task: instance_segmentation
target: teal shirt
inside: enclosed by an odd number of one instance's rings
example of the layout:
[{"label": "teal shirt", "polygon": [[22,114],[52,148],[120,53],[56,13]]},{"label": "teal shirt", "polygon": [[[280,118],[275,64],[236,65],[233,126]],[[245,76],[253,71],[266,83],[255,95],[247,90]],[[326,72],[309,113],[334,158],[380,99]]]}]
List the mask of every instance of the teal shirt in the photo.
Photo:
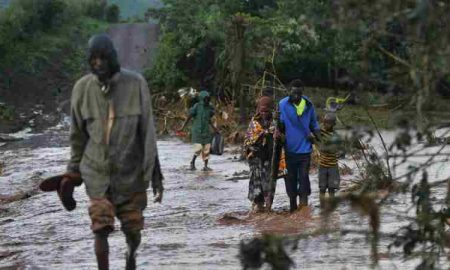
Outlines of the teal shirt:
[{"label": "teal shirt", "polygon": [[192,143],[207,144],[211,143],[212,138],[212,134],[210,131],[210,123],[209,125],[211,119],[214,115],[214,108],[210,104],[206,105],[204,103],[204,99],[209,96],[209,93],[205,91],[201,91],[199,95],[199,102],[194,105],[189,111],[189,115],[193,118],[192,128],[191,129],[192,139]]},{"label": "teal shirt", "polygon": [[205,105],[199,102],[190,109],[189,114],[193,117],[193,121],[191,130],[192,138],[192,143],[207,144],[211,143],[212,138],[212,134],[210,131],[210,120],[214,115],[214,111],[213,107],[209,105]]}]

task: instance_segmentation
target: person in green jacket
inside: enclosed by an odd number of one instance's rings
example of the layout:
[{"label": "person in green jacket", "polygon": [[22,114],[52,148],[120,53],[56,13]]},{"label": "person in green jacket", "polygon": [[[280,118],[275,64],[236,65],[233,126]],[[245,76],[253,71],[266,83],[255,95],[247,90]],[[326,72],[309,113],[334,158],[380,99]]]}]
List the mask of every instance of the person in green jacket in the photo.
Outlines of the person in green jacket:
[{"label": "person in green jacket", "polygon": [[108,236],[114,229],[114,217],[120,219],[121,229],[125,233],[128,250],[126,257],[126,270],[136,269],[135,253],[141,241],[141,232],[144,220],[143,211],[147,205],[147,189],[151,184],[156,202],[161,202],[163,192],[162,175],[158,158],[155,127],[152,110],[150,93],[146,81],[140,74],[120,68],[113,43],[106,34],[93,36],[89,41],[89,53],[88,57],[91,73],[78,80],[73,88],[71,100],[71,117],[70,140],[71,156],[66,172],[55,186],[67,210],[72,210],[76,205],[67,203],[67,196],[71,197],[74,186],[81,184],[79,178],[84,182],[90,202],[89,213],[91,220],[91,228],[95,235],[95,250],[99,270],[109,270],[109,254]]},{"label": "person in green jacket", "polygon": [[210,131],[210,127],[213,127],[214,132],[219,133],[218,129],[214,126],[211,120],[214,115],[214,108],[210,104],[210,96],[208,92],[203,90],[199,94],[198,99],[199,101],[190,108],[187,119],[185,121],[179,131],[182,131],[190,120],[193,119],[192,127],[191,130],[192,142],[194,145],[194,154],[190,164],[190,170],[196,170],[195,163],[197,157],[201,154],[204,164],[203,171],[211,171],[211,168],[208,167],[208,163],[210,150],[211,147],[212,135]]}]

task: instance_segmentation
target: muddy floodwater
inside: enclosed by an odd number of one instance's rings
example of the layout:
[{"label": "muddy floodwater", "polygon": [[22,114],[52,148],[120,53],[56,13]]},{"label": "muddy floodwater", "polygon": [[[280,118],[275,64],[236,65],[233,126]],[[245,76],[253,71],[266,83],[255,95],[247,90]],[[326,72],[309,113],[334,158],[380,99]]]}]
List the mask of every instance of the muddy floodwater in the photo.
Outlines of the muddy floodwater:
[{"label": "muddy floodwater", "polygon": [[[145,212],[145,225],[142,242],[138,255],[138,269],[241,269],[238,254],[240,241],[260,235],[266,231],[286,235],[297,235],[315,231],[323,225],[319,206],[317,173],[311,173],[312,193],[309,207],[291,215],[287,213],[288,202],[283,180],[278,181],[274,205],[275,213],[246,216],[251,204],[247,199],[248,180],[230,181],[234,173],[249,169],[246,163],[238,161],[230,149],[222,156],[212,156],[210,164],[214,171],[206,173],[200,171],[192,172],[187,169],[192,150],[190,145],[173,138],[160,140],[158,144],[160,157],[165,178],[165,191],[162,205],[150,203]],[[33,192],[42,178],[63,172],[69,155],[66,126],[0,148],[0,160],[5,164],[0,180],[0,196],[27,193],[24,199],[10,203],[0,202],[0,269],[96,269],[96,263],[93,248],[93,237],[87,212],[88,202],[83,185],[76,189],[75,197],[79,203],[73,212],[64,211],[55,193]],[[327,224],[328,233],[309,236],[300,240],[297,251],[288,251],[295,262],[295,269],[371,269],[370,244],[366,235],[353,233],[342,235],[339,230],[368,230],[368,221],[346,205],[342,205],[330,218]],[[393,233],[408,221],[397,216],[398,212],[407,211],[409,196],[400,196],[390,202],[390,208],[382,208],[381,233]],[[382,237],[379,246],[380,258],[379,269],[413,269],[418,261],[404,261],[400,249],[387,249],[392,240],[388,237]],[[110,238],[110,259],[111,269],[124,269],[125,240],[117,222],[115,231]],[[442,165],[435,170],[443,178],[448,177],[449,169]],[[347,186],[354,175],[342,176],[342,184]],[[445,188],[435,190],[437,197],[445,195]],[[342,161],[354,168],[353,162],[347,159]],[[202,167],[198,159],[197,168]],[[443,267],[448,267],[443,260]],[[150,189],[147,194],[152,197]]]}]

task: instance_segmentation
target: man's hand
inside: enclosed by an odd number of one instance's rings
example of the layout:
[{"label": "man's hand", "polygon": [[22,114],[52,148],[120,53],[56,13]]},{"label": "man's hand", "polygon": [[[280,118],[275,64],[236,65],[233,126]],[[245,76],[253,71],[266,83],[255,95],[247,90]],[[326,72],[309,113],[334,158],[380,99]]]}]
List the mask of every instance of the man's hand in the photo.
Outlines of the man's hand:
[{"label": "man's hand", "polygon": [[310,133],[307,138],[308,140],[311,144],[315,144],[316,143],[316,139],[314,135],[311,133]]},{"label": "man's hand", "polygon": [[313,134],[314,136],[316,141],[321,142],[321,134],[320,130],[315,130],[314,132],[313,130]]},{"label": "man's hand", "polygon": [[154,196],[154,203],[160,203],[162,202],[163,194],[163,190],[159,190],[159,192],[158,190]]},{"label": "man's hand", "polygon": [[186,126],[188,121],[186,120],[187,121],[183,122],[182,126],[178,129],[177,130],[178,134],[179,132],[183,132],[183,130],[184,130]]}]

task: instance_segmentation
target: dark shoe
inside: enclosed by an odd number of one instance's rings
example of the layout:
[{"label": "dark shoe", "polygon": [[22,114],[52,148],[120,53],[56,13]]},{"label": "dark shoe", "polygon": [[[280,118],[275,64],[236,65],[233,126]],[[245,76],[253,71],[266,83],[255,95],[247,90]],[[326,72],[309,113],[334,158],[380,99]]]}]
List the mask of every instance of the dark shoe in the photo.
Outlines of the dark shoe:
[{"label": "dark shoe", "polygon": [[196,170],[195,164],[196,163],[192,162],[190,164],[190,170],[194,171],[195,170]]},{"label": "dark shoe", "polygon": [[296,197],[292,197],[291,199],[290,197],[290,211],[291,213],[295,211],[296,209],[297,211],[297,202]]},{"label": "dark shoe", "polygon": [[74,190],[76,186],[80,186],[82,183],[81,175],[76,173],[69,173],[64,175],[64,177],[61,181],[60,185],[60,189],[58,191],[58,195],[59,195],[64,207],[67,209],[65,210],[71,211],[75,209],[76,207],[76,202],[74,198],[73,197]]},{"label": "dark shoe", "polygon": [[213,170],[209,167],[207,166],[204,166],[202,170],[206,172],[208,171],[212,171]]},{"label": "dark shoe", "polygon": [[66,210],[71,211],[76,208],[76,202],[73,197],[73,193],[76,186],[80,186],[83,182],[79,173],[65,173],[65,174],[52,177],[46,179],[40,183],[39,188],[43,191],[48,192],[52,191],[56,191],[63,205]]},{"label": "dark shoe", "polygon": [[299,205],[301,207],[308,206],[308,196],[300,196]]},{"label": "dark shoe", "polygon": [[67,211],[71,211],[75,209],[76,207],[76,202],[73,197],[74,189],[75,187],[72,182],[70,178],[64,177],[61,182],[60,184],[60,188],[57,192],[63,205]]},{"label": "dark shoe", "polygon": [[197,157],[198,156],[194,155],[190,163],[190,170],[196,170],[195,163]]},{"label": "dark shoe", "polygon": [[329,193],[329,197],[330,199],[335,197],[335,194],[336,190],[334,189],[329,189],[328,192]]}]

